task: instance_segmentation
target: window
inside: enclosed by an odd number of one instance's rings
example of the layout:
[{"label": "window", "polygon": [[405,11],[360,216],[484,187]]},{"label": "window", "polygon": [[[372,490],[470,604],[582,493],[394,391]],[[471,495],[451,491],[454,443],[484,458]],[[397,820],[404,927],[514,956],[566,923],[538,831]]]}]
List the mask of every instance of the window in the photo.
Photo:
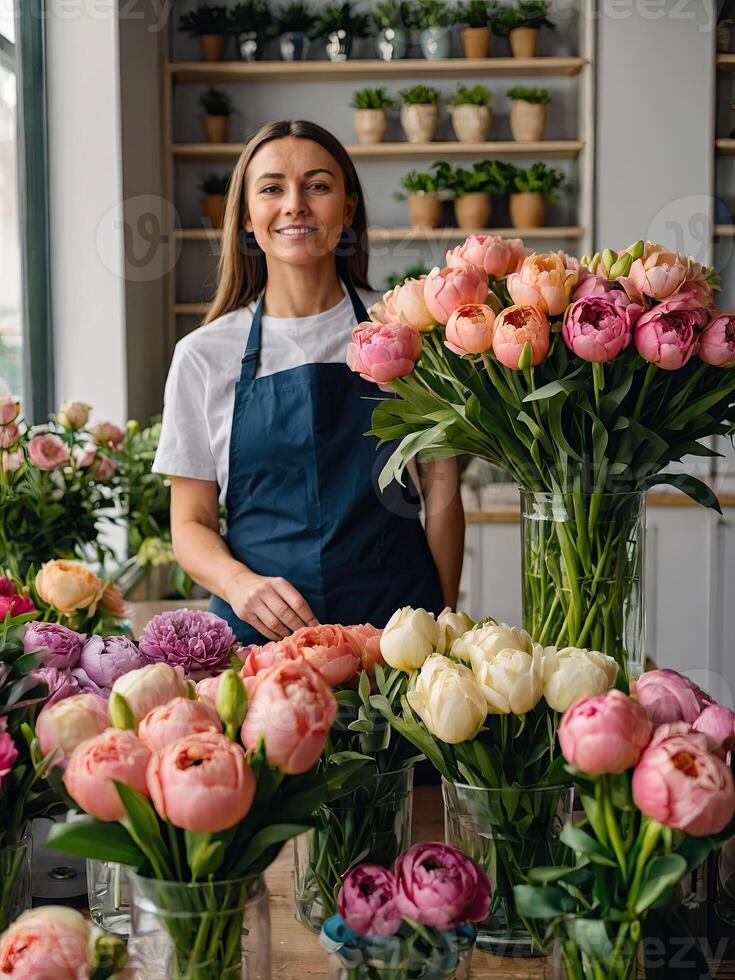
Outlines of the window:
[{"label": "window", "polygon": [[21,306],[22,289],[19,212],[18,202],[17,99],[16,50],[12,0],[0,0],[0,268],[2,272],[2,286],[0,290],[0,394],[17,394],[24,397],[23,372],[23,332]]}]

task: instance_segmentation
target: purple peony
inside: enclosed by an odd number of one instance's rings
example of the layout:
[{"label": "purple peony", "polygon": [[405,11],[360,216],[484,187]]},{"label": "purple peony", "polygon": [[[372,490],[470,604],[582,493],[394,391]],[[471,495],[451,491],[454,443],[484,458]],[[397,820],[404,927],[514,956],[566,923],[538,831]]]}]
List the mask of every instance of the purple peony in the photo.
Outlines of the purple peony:
[{"label": "purple peony", "polygon": [[140,650],[150,661],[163,661],[174,667],[183,667],[186,673],[218,671],[225,668],[228,664],[235,637],[227,622],[210,612],[184,609],[165,612],[157,616],[146,625],[140,638]]},{"label": "purple peony", "polygon": [[34,621],[27,624],[23,640],[24,652],[38,654],[40,666],[69,670],[76,666],[81,654],[85,636],[60,624]]},{"label": "purple peony", "polygon": [[145,666],[149,661],[128,637],[116,635],[102,637],[94,634],[84,644],[75,674],[84,689],[91,689],[95,693],[102,693],[107,696],[111,687],[118,678],[129,671]]},{"label": "purple peony", "polygon": [[49,693],[44,703],[44,707],[49,707],[68,697],[81,693],[80,685],[76,677],[68,671],[60,670],[54,667],[43,667],[33,671],[33,676],[39,681],[47,685]]}]

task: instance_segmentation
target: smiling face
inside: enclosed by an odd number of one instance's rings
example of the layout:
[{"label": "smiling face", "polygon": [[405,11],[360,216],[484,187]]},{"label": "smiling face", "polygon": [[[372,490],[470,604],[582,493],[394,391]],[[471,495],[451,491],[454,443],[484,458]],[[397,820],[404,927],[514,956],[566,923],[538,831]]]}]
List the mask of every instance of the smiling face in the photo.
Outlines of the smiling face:
[{"label": "smiling face", "polygon": [[357,194],[347,194],[342,170],[332,155],[318,143],[309,139],[291,136],[268,141],[255,152],[248,166],[246,176],[246,202],[244,227],[253,233],[268,262],[278,261],[293,265],[307,265],[318,261],[334,252],[344,228],[352,223],[357,203]]}]

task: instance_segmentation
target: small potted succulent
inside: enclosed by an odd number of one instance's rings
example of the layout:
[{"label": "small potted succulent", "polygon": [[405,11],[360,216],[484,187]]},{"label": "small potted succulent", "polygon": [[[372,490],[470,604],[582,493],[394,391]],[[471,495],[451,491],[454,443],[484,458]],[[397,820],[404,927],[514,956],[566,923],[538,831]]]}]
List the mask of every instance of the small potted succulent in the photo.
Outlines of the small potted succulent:
[{"label": "small potted succulent", "polygon": [[499,35],[509,37],[513,57],[522,58],[534,58],[536,54],[540,29],[544,26],[554,29],[554,25],[548,18],[549,0],[520,0],[517,10],[509,7],[501,10],[495,20],[495,32]]},{"label": "small potted succulent", "polygon": [[230,32],[235,36],[237,52],[242,61],[253,61],[262,59],[265,41],[272,33],[273,22],[267,4],[267,0],[241,0],[230,10]]},{"label": "small potted succulent", "polygon": [[196,9],[180,16],[179,21],[179,29],[190,36],[199,38],[201,57],[204,62],[214,62],[221,61],[224,55],[225,39],[230,30],[230,24],[226,7],[220,5],[200,4]]},{"label": "small potted succulent", "polygon": [[315,37],[316,21],[316,15],[309,3],[302,0],[293,0],[277,12],[276,19],[276,30],[279,37],[279,48],[281,59],[285,61],[302,61],[307,59],[311,41]]},{"label": "small potted succulent", "polygon": [[227,92],[217,87],[211,86],[204,91],[200,97],[200,104],[203,110],[202,123],[206,141],[210,143],[227,143],[229,138],[229,125],[230,117],[233,112],[231,100]]},{"label": "small potted succulent", "polygon": [[400,113],[401,124],[407,139],[411,143],[429,142],[433,140],[438,124],[438,109],[439,93],[437,89],[433,87],[421,84],[399,91],[402,102]]},{"label": "small potted succulent", "polygon": [[512,225],[517,228],[535,228],[543,225],[546,202],[558,201],[558,195],[554,192],[565,183],[565,178],[560,171],[548,167],[542,162],[536,162],[526,169],[514,168],[510,184],[509,206]]},{"label": "small potted succulent", "polygon": [[430,169],[434,173],[411,170],[402,178],[401,183],[405,192],[394,192],[394,199],[400,201],[407,200],[410,225],[414,229],[431,229],[439,227],[441,221],[442,201],[452,198],[452,191],[447,187],[442,175],[448,166],[444,160],[431,165]]},{"label": "small potted succulent", "polygon": [[507,91],[507,96],[512,102],[510,121],[511,128],[514,140],[521,142],[537,141],[543,139],[546,120],[546,107],[550,101],[550,95],[547,89],[516,86]]},{"label": "small potted succulent", "polygon": [[362,89],[354,92],[351,105],[354,110],[353,119],[353,126],[360,144],[375,144],[380,142],[384,139],[387,128],[387,112],[394,104],[394,99],[387,95],[385,87]]},{"label": "small potted succulent", "polygon": [[477,85],[471,88],[460,84],[456,93],[448,99],[451,110],[452,127],[459,142],[470,143],[482,142],[487,139],[492,117],[490,105],[491,93],[485,86]]},{"label": "small potted succulent", "polygon": [[350,57],[354,39],[367,37],[370,32],[370,18],[368,14],[353,11],[354,4],[348,0],[342,2],[329,2],[322,7],[317,16],[317,34],[325,39],[326,54],[331,62],[344,62]]},{"label": "small potted succulent", "polygon": [[443,59],[450,57],[451,41],[451,28],[456,16],[454,12],[444,0],[419,0],[419,13],[421,30],[420,41],[420,46],[423,57],[430,60]]},{"label": "small potted succulent", "polygon": [[459,10],[458,23],[466,25],[460,30],[465,58],[483,58],[488,56],[491,48],[494,23],[500,12],[496,0],[470,0]]},{"label": "small potted succulent", "polygon": [[376,38],[376,45],[379,57],[385,61],[397,60],[405,56],[407,48],[407,34],[406,29],[403,25],[402,8],[405,5],[394,0],[380,0],[370,15],[377,33]]},{"label": "small potted succulent", "polygon": [[437,168],[437,177],[452,194],[456,225],[464,231],[478,231],[488,227],[492,211],[492,197],[506,193],[510,174],[509,165],[490,159],[475,162],[470,171],[460,167],[454,169],[444,162]]},{"label": "small potted succulent", "polygon": [[209,173],[202,177],[199,186],[203,194],[202,204],[204,215],[212,228],[217,229],[221,228],[223,224],[225,203],[225,197],[229,181],[229,174]]}]

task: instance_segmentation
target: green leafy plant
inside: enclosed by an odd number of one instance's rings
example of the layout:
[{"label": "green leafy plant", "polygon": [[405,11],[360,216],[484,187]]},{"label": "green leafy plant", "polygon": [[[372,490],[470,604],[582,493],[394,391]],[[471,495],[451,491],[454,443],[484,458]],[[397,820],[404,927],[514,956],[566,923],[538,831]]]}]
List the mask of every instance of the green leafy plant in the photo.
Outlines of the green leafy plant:
[{"label": "green leafy plant", "polygon": [[294,0],[278,10],[276,16],[276,27],[278,33],[303,33],[312,38],[316,36],[316,25],[317,17],[315,12],[309,3],[302,0]]},{"label": "green leafy plant", "polygon": [[205,196],[224,195],[227,191],[230,175],[210,173],[203,176],[199,183],[199,187]]},{"label": "green leafy plant", "polygon": [[551,101],[551,97],[547,89],[518,86],[515,86],[506,93],[508,98],[514,101],[517,100],[535,104],[547,104]]},{"label": "green leafy plant", "polygon": [[267,0],[241,0],[231,8],[229,16],[229,28],[231,33],[236,34],[252,32],[265,37],[272,36],[274,32],[274,21],[267,4]]},{"label": "green leafy plant", "polygon": [[200,97],[200,104],[205,114],[216,116],[230,116],[233,112],[232,103],[228,94],[225,90],[211,86],[204,91]]},{"label": "green leafy plant", "polygon": [[[447,177],[451,169],[449,164],[445,161],[437,161],[431,165],[428,172],[423,172],[412,170],[405,174],[401,180],[401,185],[407,193],[428,194],[436,194],[443,200],[449,200],[453,197],[453,193],[447,182]],[[405,193],[395,192],[392,197],[396,200],[402,201],[406,199]]]},{"label": "green leafy plant", "polygon": [[376,88],[367,88],[355,91],[350,104],[353,109],[380,109],[385,110],[389,109],[393,106],[395,101],[392,97],[387,95],[385,87],[380,87]]},{"label": "green leafy plant", "polygon": [[223,35],[230,32],[230,22],[227,9],[224,5],[201,4],[194,10],[180,16],[179,21],[179,29],[192,37],[198,37],[204,35]]},{"label": "green leafy plant", "polygon": [[565,184],[565,177],[560,171],[549,167],[542,162],[536,162],[528,168],[513,168],[511,191],[523,193],[542,193],[547,201],[552,202],[559,200],[555,191]]},{"label": "green leafy plant", "polygon": [[378,31],[389,29],[400,25],[402,21],[402,13],[403,3],[396,2],[396,0],[380,0],[370,14],[373,23]]},{"label": "green leafy plant", "polygon": [[422,84],[418,84],[406,89],[400,90],[399,94],[404,105],[411,104],[438,104],[440,96],[439,92],[436,88]]},{"label": "green leafy plant", "polygon": [[422,29],[423,23],[422,12],[418,0],[403,0],[400,5],[401,21],[408,31],[417,31]]},{"label": "green leafy plant", "polygon": [[402,284],[407,278],[418,278],[429,273],[429,268],[423,264],[416,264],[405,269],[402,274],[392,274],[387,277],[386,282],[386,290],[390,290],[397,286]]},{"label": "green leafy plant", "polygon": [[340,3],[327,3],[319,12],[317,16],[316,28],[317,36],[325,37],[334,32],[342,30],[348,35],[357,38],[367,37],[370,32],[370,16],[366,13],[353,11],[353,5],[350,0]]},{"label": "green leafy plant", "polygon": [[498,3],[494,0],[471,0],[461,6],[457,12],[456,21],[464,24],[471,28],[481,28],[488,27],[493,28],[500,11]]},{"label": "green leafy plant", "polygon": [[471,88],[460,84],[456,93],[447,99],[448,104],[453,105],[486,105],[490,104],[492,97],[491,92],[484,86],[479,84]]},{"label": "green leafy plant", "polygon": [[512,30],[524,27],[538,29],[544,26],[554,29],[555,25],[548,17],[549,0],[521,0],[517,8],[505,8],[500,11],[495,19],[494,26],[495,32],[500,36],[507,36]]},{"label": "green leafy plant", "polygon": [[452,25],[455,21],[455,11],[443,0],[418,0],[419,5],[418,9],[419,23],[420,28],[425,29],[432,29],[448,27]]},{"label": "green leafy plant", "polygon": [[507,191],[509,176],[508,165],[496,160],[485,160],[476,162],[470,170],[459,167],[452,167],[447,161],[442,161],[435,164],[437,171],[437,178],[454,198],[473,193],[487,193],[494,196],[503,194]]}]

